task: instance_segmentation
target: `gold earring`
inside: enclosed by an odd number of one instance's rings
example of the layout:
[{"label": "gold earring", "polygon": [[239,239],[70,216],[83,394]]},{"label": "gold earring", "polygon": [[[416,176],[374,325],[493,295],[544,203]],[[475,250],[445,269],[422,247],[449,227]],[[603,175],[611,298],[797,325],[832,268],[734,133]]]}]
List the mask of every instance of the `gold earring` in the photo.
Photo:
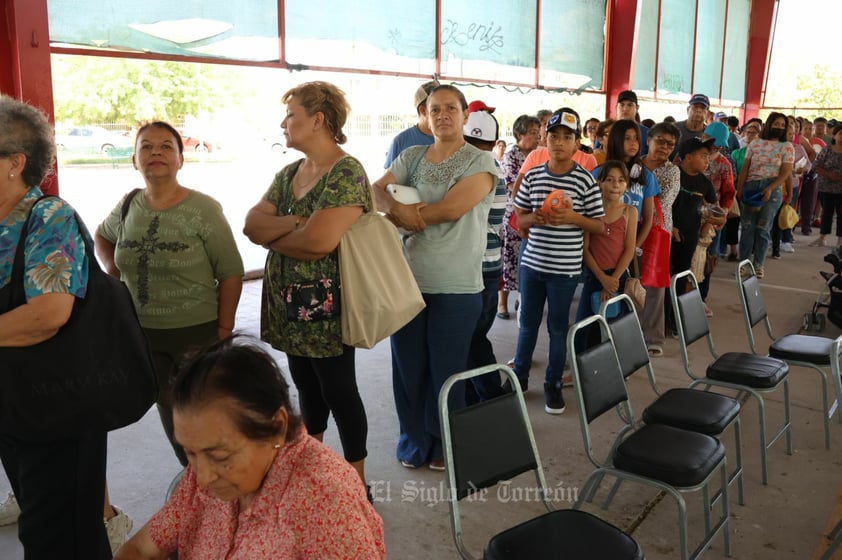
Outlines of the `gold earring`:
[{"label": "gold earring", "polygon": [[12,173],[10,173],[9,176],[10,179],[14,178],[16,176]]}]

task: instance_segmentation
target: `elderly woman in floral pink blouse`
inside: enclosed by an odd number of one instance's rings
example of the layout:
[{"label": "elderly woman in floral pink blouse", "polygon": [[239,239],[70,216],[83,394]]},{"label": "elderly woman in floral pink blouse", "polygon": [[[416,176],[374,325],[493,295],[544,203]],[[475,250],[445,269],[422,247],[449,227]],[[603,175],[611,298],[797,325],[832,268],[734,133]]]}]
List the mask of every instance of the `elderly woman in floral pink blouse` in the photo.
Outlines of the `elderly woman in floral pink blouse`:
[{"label": "elderly woman in floral pink blouse", "polygon": [[355,470],[332,450],[307,434],[298,417],[291,412],[287,385],[273,359],[261,349],[228,339],[207,347],[184,366],[173,384],[175,436],[188,455],[189,466],[170,500],[114,557],[119,560],[142,559],[164,559],[177,552],[179,560],[222,558],[233,560],[257,560],[311,558],[372,560],[385,558],[383,522],[366,498],[366,492]]}]

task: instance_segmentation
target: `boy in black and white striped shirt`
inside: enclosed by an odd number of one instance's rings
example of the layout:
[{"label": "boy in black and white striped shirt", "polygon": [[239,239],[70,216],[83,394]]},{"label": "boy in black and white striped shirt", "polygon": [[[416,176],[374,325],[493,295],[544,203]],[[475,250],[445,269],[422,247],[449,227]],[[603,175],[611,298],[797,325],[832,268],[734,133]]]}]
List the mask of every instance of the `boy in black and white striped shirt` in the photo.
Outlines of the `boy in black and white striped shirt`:
[{"label": "boy in black and white striped shirt", "polygon": [[[570,307],[582,268],[583,232],[602,233],[604,225],[601,218],[604,214],[600,189],[591,175],[572,160],[581,136],[581,126],[578,114],[570,108],[562,108],[553,113],[547,124],[547,143],[550,159],[547,163],[529,170],[524,177],[514,201],[520,228],[530,230],[523,250],[518,272],[521,302],[519,335],[514,367],[523,389],[527,387],[529,371],[546,300],[548,305],[549,359],[544,382],[545,412],[559,415],[566,409],[561,392],[561,378],[566,360],[566,341]],[[545,199],[553,190],[562,190],[566,196],[566,202],[557,209],[546,211],[541,208]]]}]

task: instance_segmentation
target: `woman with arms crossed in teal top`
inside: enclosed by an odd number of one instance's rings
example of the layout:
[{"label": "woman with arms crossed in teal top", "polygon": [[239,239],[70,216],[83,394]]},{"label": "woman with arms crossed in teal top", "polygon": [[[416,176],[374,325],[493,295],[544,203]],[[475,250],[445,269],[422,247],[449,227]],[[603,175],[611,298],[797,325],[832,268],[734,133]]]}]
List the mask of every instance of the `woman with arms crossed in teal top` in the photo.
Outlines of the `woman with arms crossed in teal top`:
[{"label": "woman with arms crossed in teal top", "polygon": [[[486,246],[487,219],[494,196],[494,187],[498,172],[492,156],[467,143],[463,135],[463,127],[467,121],[467,103],[462,93],[452,85],[440,85],[427,98],[428,119],[434,136],[434,145],[407,148],[392,164],[388,172],[373,185],[379,206],[395,224],[411,232],[403,238],[404,252],[427,307],[391,337],[393,381],[393,390],[400,428],[396,457],[403,466],[413,469],[427,463],[432,470],[444,470],[443,453],[437,403],[441,387],[449,376],[465,369],[472,335],[481,310],[483,285],[481,263]],[[390,182],[416,188],[422,203],[409,205],[398,202],[385,189]],[[451,408],[465,406],[464,386],[451,391]]]}]

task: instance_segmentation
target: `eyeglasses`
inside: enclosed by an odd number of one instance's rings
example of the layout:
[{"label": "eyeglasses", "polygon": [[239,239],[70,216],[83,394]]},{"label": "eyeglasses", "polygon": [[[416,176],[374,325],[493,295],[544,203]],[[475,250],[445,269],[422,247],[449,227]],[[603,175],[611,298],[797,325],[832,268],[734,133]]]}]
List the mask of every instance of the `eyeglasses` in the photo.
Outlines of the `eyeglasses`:
[{"label": "eyeglasses", "polygon": [[670,141],[660,136],[653,137],[653,139],[657,145],[661,146],[665,146],[671,149],[675,148],[676,144],[674,141]]}]

